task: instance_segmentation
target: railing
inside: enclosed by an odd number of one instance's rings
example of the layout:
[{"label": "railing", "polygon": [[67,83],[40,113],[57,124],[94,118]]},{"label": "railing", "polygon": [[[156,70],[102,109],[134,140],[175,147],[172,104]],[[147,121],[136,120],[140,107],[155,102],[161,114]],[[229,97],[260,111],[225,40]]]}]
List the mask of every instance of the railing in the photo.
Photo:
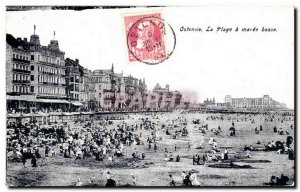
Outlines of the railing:
[{"label": "railing", "polygon": [[14,72],[20,72],[30,74],[30,71],[28,70],[17,69],[13,69]]},{"label": "railing", "polygon": [[33,93],[27,92],[24,93],[20,92],[7,92],[7,95],[15,96],[24,95],[33,95]]},{"label": "railing", "polygon": [[47,72],[43,71],[42,74],[55,75],[57,74],[51,72]]},{"label": "railing", "polygon": [[26,63],[30,63],[30,61],[25,60],[21,59],[13,58],[13,61],[16,61]]},{"label": "railing", "polygon": [[28,80],[13,80],[13,83],[30,83],[30,81]]}]

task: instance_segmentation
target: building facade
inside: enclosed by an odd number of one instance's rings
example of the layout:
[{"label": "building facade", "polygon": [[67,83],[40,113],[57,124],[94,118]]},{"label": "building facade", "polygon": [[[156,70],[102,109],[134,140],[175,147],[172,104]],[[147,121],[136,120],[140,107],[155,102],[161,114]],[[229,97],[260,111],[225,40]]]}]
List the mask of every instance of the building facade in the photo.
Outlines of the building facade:
[{"label": "building facade", "polygon": [[54,39],[46,46],[41,45],[39,36],[34,32],[29,41],[26,39],[16,38],[7,33],[6,42],[6,82],[7,104],[8,111],[14,110],[18,110],[22,112],[29,113],[39,110],[44,112],[69,111],[95,110],[96,111],[118,111],[145,110],[172,109],[179,105],[183,100],[181,92],[175,91],[171,91],[168,85],[161,87],[158,83],[152,91],[148,91],[145,79],[136,78],[130,75],[125,77],[122,73],[115,73],[113,64],[111,69],[104,69],[91,71],[85,68],[80,64],[78,59],[65,58],[65,53],[60,50],[58,41]]},{"label": "building facade", "polygon": [[64,52],[60,51],[58,41],[56,40],[51,40],[49,46],[44,46],[40,45],[39,36],[35,34],[31,35],[29,42],[26,37],[25,39],[15,38],[8,33],[6,39],[7,40],[6,49],[6,90],[7,94],[8,108],[12,107],[16,109],[27,109],[27,112],[38,109],[48,108],[53,109],[58,108],[60,104],[66,104],[66,90],[65,73]]}]

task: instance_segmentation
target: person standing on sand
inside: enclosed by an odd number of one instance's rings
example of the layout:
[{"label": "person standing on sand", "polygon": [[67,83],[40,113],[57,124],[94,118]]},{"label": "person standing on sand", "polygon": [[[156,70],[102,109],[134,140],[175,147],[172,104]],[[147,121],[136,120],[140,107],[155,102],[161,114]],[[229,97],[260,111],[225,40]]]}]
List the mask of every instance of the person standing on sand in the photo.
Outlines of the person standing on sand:
[{"label": "person standing on sand", "polygon": [[26,168],[26,164],[25,166],[26,162],[26,158],[24,153],[23,153],[21,158],[24,168]]},{"label": "person standing on sand", "polygon": [[192,150],[191,149],[191,145],[189,141],[188,143],[188,151]]},{"label": "person standing on sand", "polygon": [[133,186],[137,186],[136,185],[137,180],[134,174],[132,172],[131,175]]},{"label": "person standing on sand", "polygon": [[204,143],[204,135],[202,135],[200,143],[199,148],[202,148],[202,146]]},{"label": "person standing on sand", "polygon": [[155,142],[154,144],[154,150],[156,153],[157,150],[157,146]]},{"label": "person standing on sand", "polygon": [[104,174],[104,175],[107,180],[106,185],[104,186],[109,187],[116,187],[116,183],[112,178],[111,180],[111,175],[109,171],[110,170],[105,170],[103,174]]},{"label": "person standing on sand", "polygon": [[211,137],[208,143],[209,145],[213,145],[214,140],[213,137]]},{"label": "person standing on sand", "polygon": [[35,156],[34,154],[31,161],[32,167],[37,167],[37,161],[35,157]]},{"label": "person standing on sand", "polygon": [[190,179],[193,187],[194,186],[199,186],[200,184],[200,183],[197,178],[197,175],[193,169],[190,176]]},{"label": "person standing on sand", "polygon": [[181,178],[182,176],[183,184],[181,185],[186,186],[187,186],[187,181],[186,176],[187,176],[185,171],[182,171]]},{"label": "person standing on sand", "polygon": [[171,180],[169,184],[169,186],[171,186],[175,187],[175,185],[176,187],[175,182],[171,174],[169,176]]},{"label": "person standing on sand", "polygon": [[80,179],[79,177],[78,180],[75,185],[76,186],[82,186],[83,184]]},{"label": "person standing on sand", "polygon": [[227,148],[225,148],[224,153],[224,160],[228,160],[228,152]]}]

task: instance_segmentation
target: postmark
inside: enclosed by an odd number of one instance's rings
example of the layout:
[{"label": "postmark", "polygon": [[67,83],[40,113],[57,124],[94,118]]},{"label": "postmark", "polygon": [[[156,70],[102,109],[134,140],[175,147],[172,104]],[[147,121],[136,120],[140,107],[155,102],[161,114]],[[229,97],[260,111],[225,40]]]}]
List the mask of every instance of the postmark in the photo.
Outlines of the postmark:
[{"label": "postmark", "polygon": [[175,49],[176,45],[176,38],[175,33],[171,26],[163,19],[161,13],[155,13],[153,14],[148,14],[128,16],[124,17],[126,31],[128,54],[129,62],[136,62],[136,61],[151,65],[155,65],[163,62],[169,58],[173,53]]}]

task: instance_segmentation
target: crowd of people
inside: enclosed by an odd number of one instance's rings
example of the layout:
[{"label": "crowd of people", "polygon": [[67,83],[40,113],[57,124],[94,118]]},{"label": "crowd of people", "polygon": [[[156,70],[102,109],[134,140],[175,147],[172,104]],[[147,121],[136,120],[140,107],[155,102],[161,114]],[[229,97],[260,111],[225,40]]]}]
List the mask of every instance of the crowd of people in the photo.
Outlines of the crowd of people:
[{"label": "crowd of people", "polygon": [[[162,122],[161,117],[167,115],[163,113],[150,113],[142,115],[118,115],[114,118],[93,118],[86,121],[71,121],[65,124],[55,123],[41,125],[35,121],[31,121],[27,123],[17,122],[7,122],[7,146],[8,160],[14,162],[22,162],[23,167],[27,168],[29,160],[31,167],[41,166],[50,158],[56,158],[56,156],[76,161],[89,158],[98,161],[108,161],[113,162],[117,159],[121,159],[126,156],[133,159],[140,161],[147,159],[147,153],[164,153],[164,157],[163,161],[170,162],[180,162],[186,153],[192,154],[192,165],[203,165],[208,162],[221,162],[232,161],[235,157],[229,155],[228,148],[223,146],[219,146],[218,139],[220,137],[228,136],[232,139],[238,135],[236,122],[245,122],[249,121],[251,126],[255,121],[254,114],[235,116],[237,117],[227,116],[222,114],[208,115],[206,119],[195,119],[189,120],[182,114],[173,115]],[[289,159],[293,159],[292,143],[293,139],[289,134],[286,141],[281,143],[272,141],[265,145],[265,149],[271,151],[275,150],[281,154],[285,153],[289,153]],[[186,172],[184,170],[181,175],[183,186],[199,186],[200,184],[195,170]],[[184,147],[179,147],[175,141],[189,138],[190,131],[187,126],[191,124],[201,133],[201,137],[196,142],[187,141]],[[267,121],[289,122],[293,120],[293,117],[285,116],[281,117],[277,115],[264,115],[263,118]],[[105,171],[106,186],[110,187],[118,185],[112,177],[110,171]],[[226,121],[230,122],[230,127],[221,127],[221,123],[215,127],[211,127],[206,123],[210,121]],[[243,147],[246,152],[243,158],[251,158],[250,151],[254,151],[257,149],[251,145]],[[175,144],[170,147],[160,145],[166,138],[173,140]],[[265,130],[263,126],[259,124],[259,128],[255,127],[255,134],[259,134]],[[170,181],[169,186],[177,186],[172,174],[169,174]],[[132,186],[137,186],[137,177],[132,173]],[[82,182],[79,178],[75,186],[83,186]],[[95,181],[91,179],[89,184],[94,185]],[[196,148],[198,153],[194,153]],[[290,128],[293,129],[292,123]],[[193,146],[195,143],[197,147]]]}]

